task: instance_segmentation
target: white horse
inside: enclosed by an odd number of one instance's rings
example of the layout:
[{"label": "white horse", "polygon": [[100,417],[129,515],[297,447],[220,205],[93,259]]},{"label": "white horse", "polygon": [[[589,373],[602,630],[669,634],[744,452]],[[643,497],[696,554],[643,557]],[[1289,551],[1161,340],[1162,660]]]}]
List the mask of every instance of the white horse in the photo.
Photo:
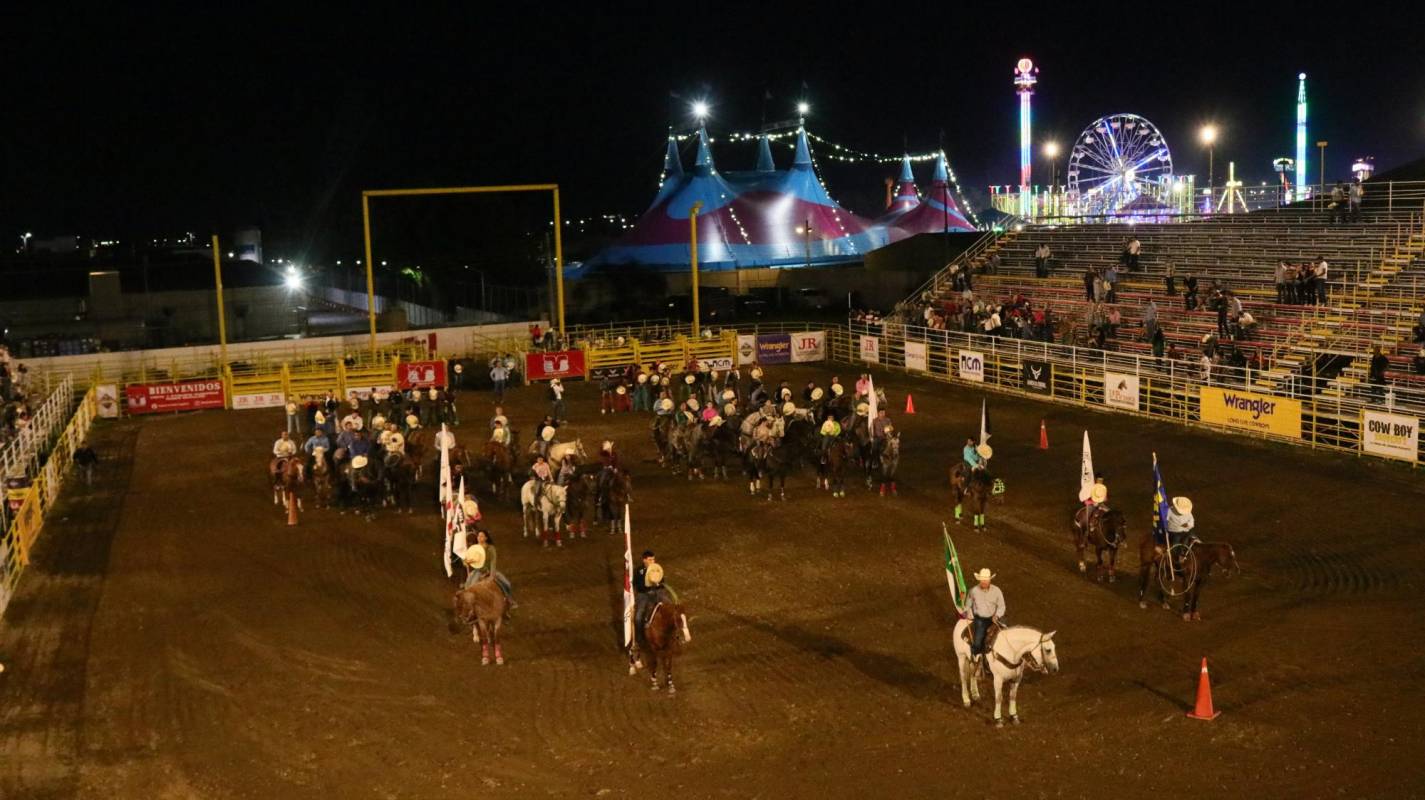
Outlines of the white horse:
[{"label": "white horse", "polygon": [[[994,719],[997,726],[1004,725],[1001,714],[1003,687],[1009,683],[1009,713],[1011,721],[1017,725],[1020,721],[1017,711],[1017,692],[1027,668],[1048,674],[1057,673],[1059,666],[1052,638],[1056,632],[1043,633],[1037,629],[1025,626],[1013,626],[1000,631],[988,659],[993,681],[995,698]],[[972,700],[979,700],[978,683],[969,643],[964,637],[964,633],[971,623],[969,619],[961,619],[954,628],[954,647],[959,668],[963,705],[969,709]]]},{"label": "white horse", "polygon": [[579,463],[587,463],[587,456],[580,439],[576,439],[572,442],[554,444],[550,447],[547,461],[556,473],[564,459],[572,455],[577,457]]},{"label": "white horse", "polygon": [[521,487],[522,525],[523,536],[527,537],[532,527],[538,537],[552,527],[557,533],[564,512],[566,500],[566,487],[547,482],[537,509],[535,501],[535,481],[531,478]]}]

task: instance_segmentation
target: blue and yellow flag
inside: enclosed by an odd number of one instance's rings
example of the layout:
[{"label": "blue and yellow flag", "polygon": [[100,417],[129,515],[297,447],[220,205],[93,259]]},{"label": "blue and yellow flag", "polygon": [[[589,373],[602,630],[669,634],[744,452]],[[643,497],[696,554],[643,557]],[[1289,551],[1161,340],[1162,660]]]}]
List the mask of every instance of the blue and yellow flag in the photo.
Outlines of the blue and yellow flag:
[{"label": "blue and yellow flag", "polygon": [[1165,539],[1166,535],[1169,509],[1169,497],[1164,485],[1158,463],[1156,453],[1153,454],[1154,504],[1155,534],[1157,538]]},{"label": "blue and yellow flag", "polygon": [[948,527],[942,522],[945,550],[945,568],[947,580],[953,603],[959,615],[964,618],[967,613],[967,590],[960,562],[952,541],[948,534]]}]

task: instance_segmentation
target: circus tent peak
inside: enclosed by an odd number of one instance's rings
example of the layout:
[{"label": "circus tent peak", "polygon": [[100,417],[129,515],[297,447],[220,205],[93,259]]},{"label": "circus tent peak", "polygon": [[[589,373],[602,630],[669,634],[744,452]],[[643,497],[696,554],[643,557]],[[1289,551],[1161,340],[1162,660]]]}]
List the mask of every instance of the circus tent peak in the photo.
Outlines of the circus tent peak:
[{"label": "circus tent peak", "polygon": [[771,172],[775,171],[775,163],[773,159],[772,154],[769,137],[765,134],[759,138],[758,151],[758,156],[755,168],[757,172],[762,173]]}]

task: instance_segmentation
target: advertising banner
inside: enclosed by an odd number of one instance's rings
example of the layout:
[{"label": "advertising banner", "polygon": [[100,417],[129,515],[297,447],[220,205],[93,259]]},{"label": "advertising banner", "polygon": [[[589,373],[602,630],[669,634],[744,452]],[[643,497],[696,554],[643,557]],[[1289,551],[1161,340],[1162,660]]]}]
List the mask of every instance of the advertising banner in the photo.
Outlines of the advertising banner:
[{"label": "advertising banner", "polygon": [[606,377],[619,378],[623,377],[630,365],[626,364],[611,365],[600,367],[594,367],[589,370],[591,380],[601,380]]},{"label": "advertising banner", "polygon": [[762,365],[790,363],[791,359],[791,340],[789,334],[761,334],[756,337],[756,361]]},{"label": "advertising banner", "polygon": [[1022,360],[1022,376],[1023,388],[1030,392],[1043,395],[1052,395],[1052,378],[1051,365],[1046,362],[1031,360]]},{"label": "advertising banner", "polygon": [[1363,451],[1372,454],[1414,462],[1418,460],[1419,442],[1419,418],[1415,417],[1368,410],[1363,410],[1361,424],[1361,444]]},{"label": "advertising banner", "polygon": [[861,360],[871,363],[880,363],[880,341],[879,337],[867,335],[861,335],[859,338],[859,354]]},{"label": "advertising banner", "polygon": [[99,418],[114,419],[119,417],[120,407],[118,397],[117,387],[114,383],[96,386],[96,401]]},{"label": "advertising banner", "polygon": [[567,351],[539,352],[526,354],[526,375],[529,380],[548,380],[555,377],[564,378],[576,377],[583,378],[585,369],[584,352],[577,350]]},{"label": "advertising banner", "polygon": [[1232,389],[1204,386],[1199,388],[1201,421],[1253,432],[1295,438],[1301,435],[1301,405],[1299,401]]},{"label": "advertising banner", "polygon": [[958,355],[958,374],[961,379],[978,382],[984,382],[984,358],[983,353],[973,351],[961,350]]},{"label": "advertising banner", "polygon": [[791,362],[796,363],[819,362],[825,360],[825,331],[809,331],[790,334],[792,346],[791,353]]},{"label": "advertising banner", "polygon": [[757,354],[757,336],[750,334],[740,334],[737,338],[738,365],[749,365],[755,362]]},{"label": "advertising banner", "polygon": [[280,407],[285,405],[283,394],[279,392],[266,393],[233,394],[233,409],[237,410],[273,407]]},{"label": "advertising banner", "polygon": [[174,411],[185,411],[225,407],[223,381],[212,379],[166,384],[141,384],[125,386],[125,391],[128,413],[133,414],[156,413]]},{"label": "advertising banner", "polygon": [[403,362],[398,365],[398,386],[402,391],[414,388],[424,389],[434,387],[443,387],[447,385],[446,368],[446,362],[434,360],[432,361],[421,361]]},{"label": "advertising banner", "polygon": [[906,368],[923,372],[928,371],[928,348],[927,343],[907,341],[904,344],[904,356]]},{"label": "advertising banner", "polygon": [[716,357],[714,358],[703,358],[697,359],[697,363],[701,367],[703,371],[725,371],[731,369],[733,365],[733,361],[732,357]]},{"label": "advertising banner", "polygon": [[1135,411],[1139,410],[1139,378],[1135,375],[1111,372],[1104,372],[1104,401],[1107,406]]}]

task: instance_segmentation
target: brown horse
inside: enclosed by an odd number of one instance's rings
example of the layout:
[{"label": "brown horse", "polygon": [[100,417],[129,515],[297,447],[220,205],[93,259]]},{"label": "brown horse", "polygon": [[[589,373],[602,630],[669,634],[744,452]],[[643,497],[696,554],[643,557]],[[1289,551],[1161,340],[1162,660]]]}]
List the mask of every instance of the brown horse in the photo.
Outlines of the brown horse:
[{"label": "brown horse", "polygon": [[955,496],[955,522],[960,525],[963,508],[968,503],[974,527],[978,531],[987,528],[986,508],[993,491],[993,480],[985,469],[971,471],[965,461],[959,461],[950,470],[950,484]]},{"label": "brown horse", "polygon": [[312,472],[317,505],[321,508],[330,508],[333,488],[332,477],[332,472],[325,454],[319,452],[313,459]]},{"label": "brown horse", "polygon": [[418,471],[417,461],[409,455],[400,455],[392,454],[385,457],[384,475],[387,483],[387,502],[399,512],[403,510],[408,514],[413,514],[413,497]]},{"label": "brown horse", "polygon": [[482,665],[489,665],[492,645],[496,665],[504,665],[504,660],[501,645],[498,638],[499,631],[509,612],[509,601],[492,576],[478,581],[469,587],[455,592],[452,601],[455,620],[462,625],[469,625],[472,629],[472,638],[481,645]]},{"label": "brown horse", "polygon": [[288,525],[297,525],[297,513],[302,509],[299,491],[303,483],[305,471],[299,456],[274,459],[271,469],[274,480],[274,504],[282,504],[287,513]]},{"label": "brown horse", "polygon": [[831,491],[833,497],[845,497],[845,472],[852,455],[852,444],[845,439],[839,438],[829,445],[818,466],[818,487]]},{"label": "brown horse", "polygon": [[490,486],[492,495],[504,499],[508,497],[514,483],[514,458],[512,449],[495,441],[488,441],[485,446],[482,460]]},{"label": "brown horse", "polygon": [[[1240,571],[1232,545],[1221,542],[1203,542],[1194,538],[1188,545],[1187,553],[1178,569],[1193,576],[1183,592],[1184,601],[1182,615],[1184,621],[1201,621],[1198,605],[1202,587],[1214,567],[1222,566],[1224,577],[1230,577]],[[1164,549],[1150,532],[1140,538],[1140,583],[1138,596],[1140,608],[1148,608],[1144,599],[1149,579],[1158,571],[1161,560],[1167,557]],[[1160,584],[1159,589],[1159,599],[1162,606],[1167,610],[1170,606]]]},{"label": "brown horse", "polygon": [[576,473],[572,481],[566,487],[566,497],[564,517],[566,527],[572,539],[578,537],[587,538],[588,521],[594,514],[592,499],[594,493],[592,483],[594,478],[587,474],[580,475]]},{"label": "brown horse", "polygon": [[1121,545],[1127,542],[1125,517],[1120,510],[1111,508],[1100,514],[1092,514],[1089,507],[1081,507],[1075,512],[1071,526],[1071,533],[1074,539],[1078,558],[1078,568],[1081,573],[1087,572],[1085,553],[1089,543],[1093,545],[1097,555],[1096,580],[1101,582],[1104,578],[1105,569],[1104,554],[1108,552],[1107,574],[1109,583],[1116,582],[1116,559]]},{"label": "brown horse", "polygon": [[659,603],[654,609],[642,629],[640,638],[649,653],[648,666],[652,690],[659,691],[658,672],[661,666],[669,694],[676,694],[672,671],[674,657],[680,653],[683,642],[690,639],[687,628],[684,608],[681,604]]},{"label": "brown horse", "polygon": [[468,451],[463,445],[458,444],[451,447],[449,451],[452,485],[458,485],[461,479],[466,476],[473,464]]}]

